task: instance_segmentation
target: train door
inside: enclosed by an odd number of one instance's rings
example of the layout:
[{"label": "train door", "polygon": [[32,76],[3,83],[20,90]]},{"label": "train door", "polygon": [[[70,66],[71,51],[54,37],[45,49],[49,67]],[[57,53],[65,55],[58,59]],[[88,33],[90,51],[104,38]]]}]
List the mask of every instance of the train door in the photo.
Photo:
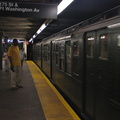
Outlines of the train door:
[{"label": "train door", "polygon": [[[109,67],[110,65],[109,72],[109,80],[107,84],[108,84],[107,94],[107,98],[106,102],[107,101],[104,109],[107,109],[106,114],[106,119],[104,118],[103,120],[109,119],[110,120],[120,120],[120,26],[116,24],[115,26],[113,25],[111,25],[113,26],[108,28],[109,34],[110,45],[109,50],[110,57],[108,57],[109,59],[109,64],[110,62]],[[100,116],[99,114],[98,118]]]},{"label": "train door", "polygon": [[108,35],[108,31],[107,28],[105,28],[91,32],[86,33],[86,63],[85,80],[85,112],[90,119],[91,120],[95,119],[96,120],[106,120],[107,118],[107,109],[108,111],[107,102],[107,93],[108,83],[110,79],[110,68],[111,68],[110,64],[110,60],[108,52],[109,48],[108,47],[110,43]]},{"label": "train door", "polygon": [[111,60],[110,55],[111,57],[110,48],[110,41],[109,37],[108,30],[107,28],[104,28],[97,31],[97,38],[95,39],[97,39],[96,43],[97,41],[96,48],[97,46],[96,55],[96,71],[95,84],[94,89],[95,87],[95,110],[94,115],[96,120],[107,120],[109,115],[108,108],[108,99],[107,101],[108,94],[107,96],[108,92],[108,84],[111,78],[110,75],[111,73],[112,75],[111,70],[111,63],[110,58]]},{"label": "train door", "polygon": [[[112,48],[111,52],[112,52],[111,58],[111,62],[113,66],[112,65],[112,70],[111,72],[115,74],[111,76],[113,76],[113,80],[112,78],[109,84],[109,99],[112,105],[114,105],[115,108],[119,109],[119,114],[120,112],[120,27],[116,27],[118,26],[111,28],[110,29],[110,37],[112,46],[111,50]],[[119,120],[120,118],[120,113],[119,115]]]},{"label": "train door", "polygon": [[84,110],[86,115],[91,119],[89,120],[93,120],[94,118],[94,105],[95,101],[94,96],[95,98],[94,93],[95,92],[94,89],[95,73],[95,50],[96,36],[95,38],[96,34],[93,30],[93,32],[89,32],[85,34],[85,38],[86,46],[85,44],[86,51],[85,49],[86,53],[85,60],[86,60],[85,65],[85,99],[84,103],[85,101],[85,106]]},{"label": "train door", "polygon": [[52,41],[51,45],[52,43],[51,52],[51,78],[53,83],[54,83],[54,79],[55,67],[55,41]]}]

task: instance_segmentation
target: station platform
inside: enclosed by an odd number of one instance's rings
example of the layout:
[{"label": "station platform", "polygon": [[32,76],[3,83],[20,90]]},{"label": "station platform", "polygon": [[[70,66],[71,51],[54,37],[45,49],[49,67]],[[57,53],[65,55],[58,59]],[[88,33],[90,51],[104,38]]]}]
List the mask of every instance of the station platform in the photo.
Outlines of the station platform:
[{"label": "station platform", "polygon": [[80,120],[80,118],[78,116],[65,100],[57,90],[42,72],[32,61],[25,61],[23,65],[22,80],[22,84],[23,88],[19,88],[18,90],[13,90],[11,89],[10,80],[10,72],[5,72],[4,67],[1,71],[0,69],[0,120]]}]

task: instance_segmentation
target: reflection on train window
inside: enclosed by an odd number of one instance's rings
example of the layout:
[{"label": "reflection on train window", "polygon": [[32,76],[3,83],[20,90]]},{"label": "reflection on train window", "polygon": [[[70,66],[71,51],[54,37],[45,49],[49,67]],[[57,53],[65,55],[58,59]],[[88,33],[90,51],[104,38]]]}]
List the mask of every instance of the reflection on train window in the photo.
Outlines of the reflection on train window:
[{"label": "reflection on train window", "polygon": [[60,58],[60,69],[63,70],[64,70],[64,41],[61,41],[59,45],[60,45],[60,52],[59,50]]},{"label": "reflection on train window", "polygon": [[64,58],[64,50],[61,50],[60,53],[60,57],[63,58]]},{"label": "reflection on train window", "polygon": [[44,47],[44,60],[47,62],[51,61],[50,60],[50,49],[48,44],[45,44]]},{"label": "reflection on train window", "polygon": [[72,63],[73,67],[72,68],[74,77],[78,77],[79,75],[79,42],[78,41],[74,41],[73,44],[73,48],[72,46],[73,50],[73,58]]},{"label": "reflection on train window", "polygon": [[64,58],[64,45],[63,41],[60,45],[60,57],[63,58]]},{"label": "reflection on train window", "polygon": [[56,65],[59,65],[59,42],[57,42],[55,47],[56,57]]},{"label": "reflection on train window", "polygon": [[78,56],[79,54],[79,42],[77,41],[73,43],[73,56]]},{"label": "reflection on train window", "polygon": [[100,57],[98,58],[103,59],[107,60],[108,56],[108,35],[101,35],[100,38]]},{"label": "reflection on train window", "polygon": [[59,43],[56,43],[56,50],[55,48],[56,52],[58,52],[59,48]]},{"label": "reflection on train window", "polygon": [[118,35],[118,45],[120,48],[120,35]]},{"label": "reflection on train window", "polygon": [[56,52],[55,51],[55,42],[52,42],[52,51]]},{"label": "reflection on train window", "polygon": [[71,41],[66,41],[66,46],[65,44],[66,50],[65,54],[66,58],[66,63],[65,61],[66,65],[65,63],[66,67],[66,71],[67,73],[71,73]]},{"label": "reflection on train window", "polygon": [[87,57],[89,57],[93,58],[93,54],[94,46],[94,39],[95,41],[94,37],[90,36],[92,37],[88,37],[87,40]]}]

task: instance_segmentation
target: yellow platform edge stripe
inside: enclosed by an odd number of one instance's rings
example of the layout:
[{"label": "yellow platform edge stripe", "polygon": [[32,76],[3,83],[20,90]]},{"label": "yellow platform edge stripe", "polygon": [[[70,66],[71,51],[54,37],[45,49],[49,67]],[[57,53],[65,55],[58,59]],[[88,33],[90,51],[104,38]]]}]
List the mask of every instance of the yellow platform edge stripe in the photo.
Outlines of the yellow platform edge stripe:
[{"label": "yellow platform edge stripe", "polygon": [[63,104],[69,112],[73,118],[75,120],[81,120],[79,117],[74,111],[71,107],[62,96],[54,86],[48,79],[40,69],[39,67],[38,69],[38,67],[34,62],[30,61],[25,61],[28,63],[34,64],[35,66],[42,75],[46,81],[53,90]]}]

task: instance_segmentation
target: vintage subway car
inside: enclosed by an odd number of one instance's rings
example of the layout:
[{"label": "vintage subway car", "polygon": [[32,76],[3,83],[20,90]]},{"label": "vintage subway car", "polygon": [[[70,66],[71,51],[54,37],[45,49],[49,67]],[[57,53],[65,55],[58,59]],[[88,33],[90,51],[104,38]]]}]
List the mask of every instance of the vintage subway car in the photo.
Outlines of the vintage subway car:
[{"label": "vintage subway car", "polygon": [[120,120],[120,11],[120,7],[117,8],[80,23],[47,38],[40,42],[33,45],[33,60],[38,66],[46,75],[55,86],[57,87],[73,108],[78,114],[83,116],[87,120]]}]

